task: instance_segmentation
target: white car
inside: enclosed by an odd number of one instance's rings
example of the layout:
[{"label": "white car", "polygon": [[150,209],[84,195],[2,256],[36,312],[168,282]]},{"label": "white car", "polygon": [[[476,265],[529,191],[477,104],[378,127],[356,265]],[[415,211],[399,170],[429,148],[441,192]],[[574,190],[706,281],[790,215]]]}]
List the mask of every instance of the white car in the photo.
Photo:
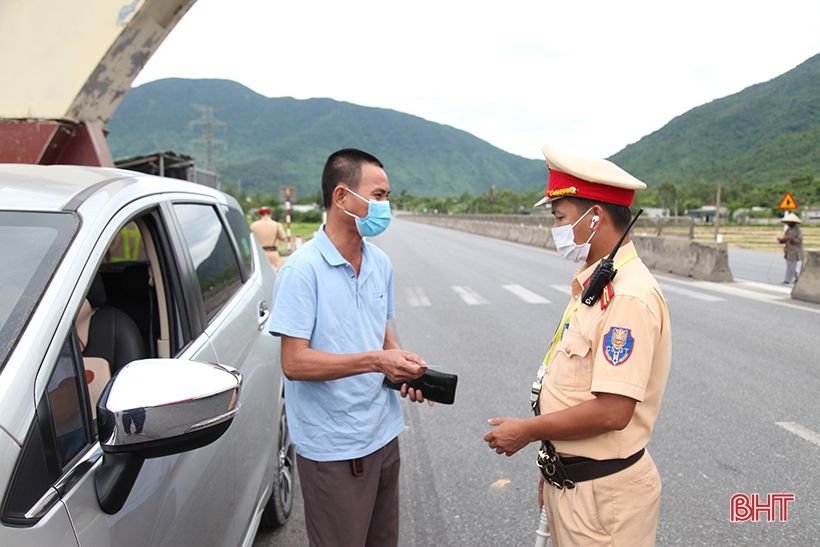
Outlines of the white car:
[{"label": "white car", "polygon": [[294,452],[287,433],[278,340],[266,331],[274,276],[235,199],[222,193],[193,183],[113,169],[72,166],[0,165],[0,544],[4,546],[232,546],[252,544],[259,525],[276,526],[286,521],[293,503]]}]

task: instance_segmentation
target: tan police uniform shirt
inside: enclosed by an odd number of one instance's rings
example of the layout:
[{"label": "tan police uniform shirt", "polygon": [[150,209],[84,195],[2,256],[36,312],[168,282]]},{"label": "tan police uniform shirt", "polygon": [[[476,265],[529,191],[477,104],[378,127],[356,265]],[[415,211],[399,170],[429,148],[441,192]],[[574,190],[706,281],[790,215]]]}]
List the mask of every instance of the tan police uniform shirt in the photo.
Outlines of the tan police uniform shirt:
[{"label": "tan police uniform shirt", "polygon": [[[568,441],[553,441],[557,451],[564,456],[581,456],[596,459],[627,458],[647,445],[657,418],[671,363],[671,331],[667,305],[658,283],[639,258],[635,257],[623,264],[612,282],[614,295],[604,310],[600,300],[590,307],[582,304],[578,306],[554,351],[542,383],[539,402],[541,414],[562,410],[592,399],[595,393],[611,393],[627,396],[637,401],[633,417],[626,428],[580,440]],[[598,264],[577,273],[572,282],[573,305],[579,302],[585,284]],[[631,242],[621,246],[614,260],[616,265],[636,250]]]},{"label": "tan police uniform shirt", "polygon": [[252,223],[250,227],[251,231],[255,234],[260,244],[264,247],[277,247],[280,242],[284,243],[286,240],[286,235],[282,226],[280,223],[270,218],[262,218]]}]

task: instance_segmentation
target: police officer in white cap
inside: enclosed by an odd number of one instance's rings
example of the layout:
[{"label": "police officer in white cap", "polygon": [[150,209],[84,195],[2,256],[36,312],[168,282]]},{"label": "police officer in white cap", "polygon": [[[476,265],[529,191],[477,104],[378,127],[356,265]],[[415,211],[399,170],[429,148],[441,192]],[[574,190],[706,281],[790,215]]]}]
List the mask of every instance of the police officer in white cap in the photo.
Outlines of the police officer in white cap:
[{"label": "police officer in white cap", "polygon": [[657,469],[647,449],[671,365],[671,332],[667,304],[656,280],[640,259],[628,237],[634,193],[646,185],[609,161],[576,157],[544,145],[549,177],[544,198],[535,205],[550,204],[555,221],[552,231],[559,254],[582,264],[571,282],[572,297],[555,332],[533,388],[534,418],[493,418],[487,422],[494,428],[483,437],[492,450],[510,456],[533,441],[541,444],[538,461],[542,477],[541,490],[555,546],[654,546],[659,512],[661,484]]}]

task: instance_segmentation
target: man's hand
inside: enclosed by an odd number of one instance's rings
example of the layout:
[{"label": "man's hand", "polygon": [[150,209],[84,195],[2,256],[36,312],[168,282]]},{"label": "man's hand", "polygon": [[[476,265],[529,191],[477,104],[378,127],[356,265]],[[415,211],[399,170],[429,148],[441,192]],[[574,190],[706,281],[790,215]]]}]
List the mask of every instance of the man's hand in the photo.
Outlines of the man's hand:
[{"label": "man's hand", "polygon": [[488,420],[488,424],[495,427],[484,436],[484,440],[488,443],[489,447],[494,450],[499,454],[513,455],[532,441],[527,434],[524,420],[512,418],[495,418]]},{"label": "man's hand", "polygon": [[[402,386],[400,391],[402,398],[406,398],[409,395],[411,401],[422,403],[424,402],[423,392],[419,389],[410,388],[406,382]],[[428,404],[431,407],[435,405],[435,402],[431,400],[427,400]]]},{"label": "man's hand", "polygon": [[419,356],[413,353],[398,349],[390,349],[381,351],[380,369],[389,380],[394,383],[400,383],[409,381],[420,377],[427,371],[427,363]]}]

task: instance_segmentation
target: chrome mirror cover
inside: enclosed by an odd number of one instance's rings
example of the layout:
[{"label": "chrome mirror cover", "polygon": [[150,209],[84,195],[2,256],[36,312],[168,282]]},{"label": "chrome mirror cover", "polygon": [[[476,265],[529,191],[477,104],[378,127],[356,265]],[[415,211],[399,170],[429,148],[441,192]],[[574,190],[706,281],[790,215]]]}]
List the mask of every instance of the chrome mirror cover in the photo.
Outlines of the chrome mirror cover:
[{"label": "chrome mirror cover", "polygon": [[110,454],[132,453],[147,458],[172,454],[206,445],[222,435],[238,411],[242,377],[238,371],[225,365],[173,359],[145,359],[128,363],[113,377],[101,395],[97,407],[99,441],[103,451]]}]

